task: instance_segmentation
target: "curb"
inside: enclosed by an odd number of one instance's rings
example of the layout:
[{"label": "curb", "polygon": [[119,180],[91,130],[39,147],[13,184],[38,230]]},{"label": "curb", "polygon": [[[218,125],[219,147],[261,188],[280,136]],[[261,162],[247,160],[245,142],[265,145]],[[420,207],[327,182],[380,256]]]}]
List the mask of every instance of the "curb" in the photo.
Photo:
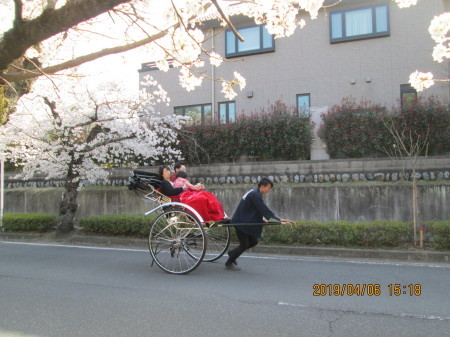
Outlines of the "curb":
[{"label": "curb", "polygon": [[[422,250],[403,250],[370,249],[335,248],[321,247],[274,246],[266,246],[262,245],[251,249],[247,252],[253,253],[264,254],[313,257],[334,258],[359,259],[372,259],[394,261],[441,263],[450,264],[450,251],[439,252]],[[69,234],[62,236],[57,236],[53,233],[38,234],[20,233],[3,233],[0,233],[0,241],[14,241],[44,243],[64,244],[71,245],[90,245],[130,247],[148,249],[148,245],[147,240],[143,239],[75,234]]]}]

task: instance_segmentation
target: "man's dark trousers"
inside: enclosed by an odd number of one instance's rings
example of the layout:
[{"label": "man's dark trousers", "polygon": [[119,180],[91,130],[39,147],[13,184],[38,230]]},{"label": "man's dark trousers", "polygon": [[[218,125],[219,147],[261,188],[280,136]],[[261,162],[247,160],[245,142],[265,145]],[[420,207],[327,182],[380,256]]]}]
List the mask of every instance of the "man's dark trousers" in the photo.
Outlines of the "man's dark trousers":
[{"label": "man's dark trousers", "polygon": [[229,251],[228,256],[229,254],[229,258],[226,263],[227,264],[234,263],[237,258],[245,251],[257,245],[258,243],[258,239],[254,237],[242,232],[237,229],[236,230],[237,237],[239,241],[239,246],[234,249]]}]

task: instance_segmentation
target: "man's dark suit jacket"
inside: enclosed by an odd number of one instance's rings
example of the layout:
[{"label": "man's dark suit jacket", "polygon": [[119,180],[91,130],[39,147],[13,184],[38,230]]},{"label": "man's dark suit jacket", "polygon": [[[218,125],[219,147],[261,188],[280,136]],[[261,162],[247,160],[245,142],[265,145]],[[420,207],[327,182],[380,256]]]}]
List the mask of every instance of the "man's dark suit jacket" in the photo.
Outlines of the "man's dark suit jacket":
[{"label": "man's dark suit jacket", "polygon": [[[280,218],[272,212],[264,202],[262,198],[262,194],[260,193],[259,188],[255,188],[244,195],[239,204],[232,218],[231,223],[263,223],[263,217],[267,219],[275,219],[280,220]],[[254,225],[252,226],[236,226],[237,230],[253,237],[260,238],[262,231],[262,225]]]}]

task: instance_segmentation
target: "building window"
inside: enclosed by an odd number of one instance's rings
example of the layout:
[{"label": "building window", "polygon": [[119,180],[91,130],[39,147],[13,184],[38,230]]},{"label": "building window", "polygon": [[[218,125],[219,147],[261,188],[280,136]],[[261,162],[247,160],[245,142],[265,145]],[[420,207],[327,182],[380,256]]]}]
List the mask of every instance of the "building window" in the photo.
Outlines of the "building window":
[{"label": "building window", "polygon": [[230,101],[226,102],[220,102],[218,103],[219,109],[219,120],[221,124],[234,123],[236,119],[236,105],[235,101]]},{"label": "building window", "polygon": [[299,115],[306,114],[306,115],[310,115],[310,105],[311,107],[310,100],[310,94],[299,94],[295,97],[297,97],[296,102],[297,100],[297,108]]},{"label": "building window", "polygon": [[408,106],[414,102],[417,98],[417,91],[409,84],[401,84],[400,87],[400,92],[401,104],[402,108]]},{"label": "building window", "polygon": [[390,36],[388,4],[381,4],[368,7],[362,7],[342,10],[340,11],[331,12],[330,17],[330,42],[333,43],[378,37]]},{"label": "building window", "polygon": [[[138,70],[138,72],[143,72],[155,70],[159,70],[158,66],[157,68],[157,63],[156,61],[152,61],[150,62],[142,63],[141,65],[141,69]],[[173,64],[174,60],[173,59],[169,59],[168,58],[167,63],[169,66],[169,68],[173,68]]]},{"label": "building window", "polygon": [[190,124],[198,125],[200,124],[204,125],[208,124],[212,124],[213,120],[211,104],[199,104],[201,105],[180,106],[174,108],[174,114],[182,116],[188,116],[192,118]]},{"label": "building window", "polygon": [[269,33],[264,25],[259,26],[254,25],[237,28],[239,34],[244,38],[244,42],[239,41],[232,31],[228,29],[225,31],[226,57],[230,58],[238,56],[255,54],[275,51],[275,42],[273,36]]}]

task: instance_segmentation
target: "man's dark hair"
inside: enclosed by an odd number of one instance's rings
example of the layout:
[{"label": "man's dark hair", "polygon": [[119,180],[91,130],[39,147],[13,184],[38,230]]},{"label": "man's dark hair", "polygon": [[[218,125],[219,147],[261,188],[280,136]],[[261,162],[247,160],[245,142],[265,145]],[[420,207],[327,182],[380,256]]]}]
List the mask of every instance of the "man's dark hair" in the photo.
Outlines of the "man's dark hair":
[{"label": "man's dark hair", "polygon": [[273,182],[269,179],[270,178],[265,177],[261,178],[261,179],[258,184],[258,188],[262,186],[266,186],[270,184],[272,189],[273,185]]},{"label": "man's dark hair", "polygon": [[187,176],[187,173],[184,171],[178,171],[176,174],[177,179],[178,177],[185,178],[186,180]]},{"label": "man's dark hair", "polygon": [[178,163],[175,163],[174,168],[176,170],[182,168],[180,167],[184,165],[180,162],[176,162]]}]

